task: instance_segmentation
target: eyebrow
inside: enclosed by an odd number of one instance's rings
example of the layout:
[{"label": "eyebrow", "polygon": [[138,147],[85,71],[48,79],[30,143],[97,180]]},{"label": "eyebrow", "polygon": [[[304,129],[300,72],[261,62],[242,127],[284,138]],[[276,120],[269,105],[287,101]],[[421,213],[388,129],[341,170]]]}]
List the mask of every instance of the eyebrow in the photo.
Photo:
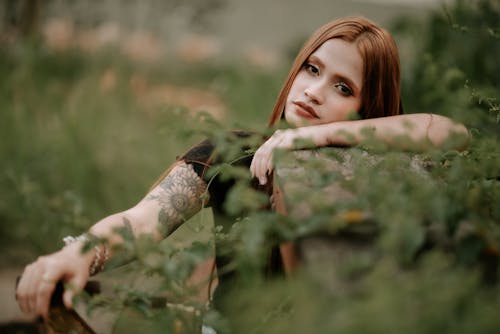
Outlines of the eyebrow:
[{"label": "eyebrow", "polygon": [[[360,90],[356,84],[349,78],[343,75],[339,74],[335,74],[334,77],[340,79],[338,80],[343,81],[352,88],[353,92],[357,94],[361,91]],[[307,59],[308,63],[310,61],[318,63],[320,67],[324,68],[325,66],[321,59],[314,55],[312,55]]]}]

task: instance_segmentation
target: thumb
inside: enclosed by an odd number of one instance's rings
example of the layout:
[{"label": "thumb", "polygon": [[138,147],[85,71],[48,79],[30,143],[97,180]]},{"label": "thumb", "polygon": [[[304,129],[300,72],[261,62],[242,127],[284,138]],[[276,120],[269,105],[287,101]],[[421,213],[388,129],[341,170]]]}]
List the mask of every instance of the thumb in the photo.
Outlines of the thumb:
[{"label": "thumb", "polygon": [[73,308],[73,300],[74,296],[80,292],[83,288],[84,287],[87,280],[87,277],[83,276],[76,276],[67,282],[67,286],[65,287],[65,291],[63,295],[63,301],[64,305],[68,308]]}]

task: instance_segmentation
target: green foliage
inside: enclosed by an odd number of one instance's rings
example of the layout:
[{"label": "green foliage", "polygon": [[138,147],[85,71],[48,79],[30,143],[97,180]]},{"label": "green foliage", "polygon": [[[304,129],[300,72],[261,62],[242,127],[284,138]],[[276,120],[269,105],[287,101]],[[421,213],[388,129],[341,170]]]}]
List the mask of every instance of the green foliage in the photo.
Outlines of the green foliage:
[{"label": "green foliage", "polygon": [[[213,227],[208,209],[180,228],[180,237],[156,243],[147,235],[134,239],[127,230],[119,231],[126,241],[108,267],[131,262],[120,269],[109,270],[115,284],[111,295],[85,298],[91,312],[105,308],[122,314],[115,326],[115,332],[195,332],[203,322],[223,333],[378,333],[397,332],[420,333],[496,333],[500,325],[497,314],[500,305],[498,283],[500,249],[500,173],[498,89],[499,8],[492,0],[469,3],[462,1],[430,15],[425,21],[403,20],[397,24],[398,40],[420,35],[420,42],[412,46],[410,59],[404,59],[404,99],[406,111],[444,114],[465,123],[473,132],[467,151],[431,150],[420,154],[389,151],[377,142],[354,149],[321,149],[315,158],[300,159],[286,151],[275,154],[276,166],[294,163],[311,172],[290,179],[297,191],[288,191],[287,207],[299,213],[283,217],[267,210],[267,196],[251,187],[250,174],[237,163],[250,155],[267,133],[263,130],[238,142],[226,130],[236,128],[249,129],[265,122],[281,79],[279,73],[264,73],[228,65],[187,66],[165,63],[159,67],[132,64],[110,52],[91,59],[76,53],[53,54],[35,45],[16,45],[0,50],[0,129],[6,140],[0,142],[2,164],[0,208],[1,249],[15,262],[21,248],[28,249],[23,258],[60,247],[56,241],[63,235],[78,233],[105,214],[132,206],[146,191],[156,176],[179,154],[202,137],[211,137],[225,162],[212,168],[210,177],[236,181],[226,198],[225,209],[231,216],[228,228]],[[210,89],[222,96],[232,112],[224,126],[205,112],[193,116],[181,108],[146,106],[137,101],[129,84],[133,74],[139,74],[158,84],[164,82]],[[219,308],[208,308],[196,298],[197,288],[186,283],[195,268],[213,255],[214,242],[232,260],[216,270],[219,275],[234,271],[237,279]],[[288,279],[265,276],[270,250],[281,242],[293,240],[307,257],[300,272]],[[103,73],[111,68],[116,74],[117,84],[111,92],[103,92],[98,85]],[[126,275],[151,278],[155,283],[134,285],[122,284]],[[348,166],[348,173],[331,169],[332,162]],[[354,195],[335,198],[327,192],[340,190]],[[169,308],[156,308],[167,299]]]},{"label": "green foliage", "polygon": [[450,7],[446,7],[426,18],[424,23],[411,18],[404,18],[398,21],[395,26],[396,35],[399,39],[418,41],[414,47],[403,48],[402,52],[413,54],[411,65],[403,63],[403,68],[410,68],[403,72],[403,87],[404,105],[408,112],[432,112],[451,116],[484,133],[498,135],[498,124],[500,120],[500,112],[498,98],[498,92],[500,85],[498,77],[499,70],[498,59],[500,52],[500,37],[499,33],[500,12],[496,1],[490,0],[468,1],[458,0]]},{"label": "green foliage", "polygon": [[[13,262],[18,256],[24,261],[32,253],[43,253],[60,248],[61,236],[79,233],[107,213],[119,211],[135,204],[146,192],[155,179],[177,156],[202,138],[217,132],[221,126],[205,113],[192,114],[181,108],[162,105],[146,106],[136,99],[132,81],[136,77],[145,77],[155,86],[167,81],[182,86],[194,86],[214,91],[229,101],[228,109],[236,111],[229,116],[225,128],[235,128],[234,124],[262,123],[273,100],[264,97],[277,86],[278,79],[266,74],[234,67],[214,65],[202,66],[174,66],[168,63],[152,66],[131,63],[111,51],[105,51],[93,58],[74,51],[59,53],[44,49],[42,45],[20,42],[0,50],[0,111],[1,117],[0,130],[4,139],[0,143],[2,166],[0,181],[3,190],[0,201],[1,237],[3,250]],[[103,90],[102,81],[107,72],[112,72],[116,79],[115,87],[109,91]],[[239,93],[253,80],[260,83],[246,95]],[[241,96],[253,101],[250,105]],[[249,110],[260,110],[260,115]]]},{"label": "green foliage", "polygon": [[306,332],[323,333],[384,333],[389,332],[428,333],[456,332],[461,333],[494,333],[498,328],[498,321],[495,317],[495,310],[498,305],[497,289],[481,291],[474,276],[466,271],[450,266],[445,258],[435,256],[427,258],[416,270],[404,271],[390,261],[379,262],[374,270],[353,286],[328,292],[310,276],[304,275],[290,281],[275,281],[250,287],[235,294],[233,308],[228,311],[239,333],[302,333]]}]

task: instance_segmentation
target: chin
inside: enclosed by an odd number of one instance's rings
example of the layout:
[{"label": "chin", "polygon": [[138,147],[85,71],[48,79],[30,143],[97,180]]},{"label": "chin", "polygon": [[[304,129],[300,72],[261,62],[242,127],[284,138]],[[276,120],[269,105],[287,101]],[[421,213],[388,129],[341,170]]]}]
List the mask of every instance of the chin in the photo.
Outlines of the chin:
[{"label": "chin", "polygon": [[297,128],[306,126],[311,125],[307,120],[300,117],[292,113],[291,116],[289,113],[288,116],[285,110],[285,116],[284,118],[287,124],[291,127]]},{"label": "chin", "polygon": [[290,127],[292,127],[296,128],[305,126],[310,125],[306,122],[301,120],[294,117],[287,119],[285,119],[287,123]]}]

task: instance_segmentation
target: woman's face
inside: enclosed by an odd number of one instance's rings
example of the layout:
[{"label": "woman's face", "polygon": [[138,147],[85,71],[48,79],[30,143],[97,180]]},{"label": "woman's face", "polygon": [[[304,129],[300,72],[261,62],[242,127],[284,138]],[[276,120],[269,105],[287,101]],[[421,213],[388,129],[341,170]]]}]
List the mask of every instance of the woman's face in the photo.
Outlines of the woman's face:
[{"label": "woman's face", "polygon": [[350,115],[359,111],[361,103],[361,95],[363,76],[363,60],[355,44],[339,39],[330,39],[321,45],[306,61],[295,78],[286,101],[285,110],[285,119],[292,126],[298,127],[302,126],[323,124],[338,121],[348,120]]}]

